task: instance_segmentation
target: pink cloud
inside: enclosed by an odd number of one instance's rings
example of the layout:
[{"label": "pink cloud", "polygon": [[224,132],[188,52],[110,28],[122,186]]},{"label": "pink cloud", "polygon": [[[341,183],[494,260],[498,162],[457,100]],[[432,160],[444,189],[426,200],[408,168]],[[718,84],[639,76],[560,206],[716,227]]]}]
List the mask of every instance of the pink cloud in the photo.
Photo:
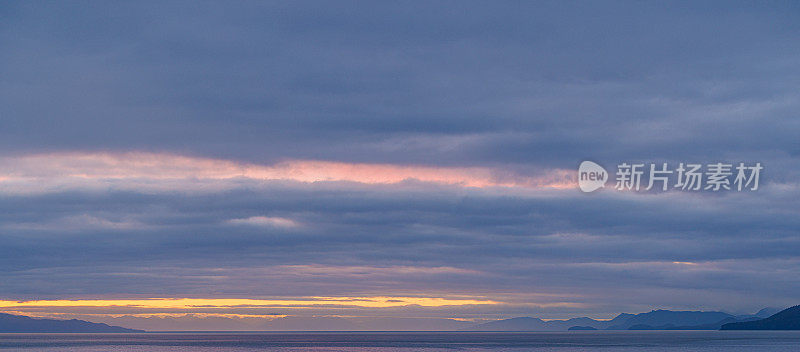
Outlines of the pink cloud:
[{"label": "pink cloud", "polygon": [[497,187],[515,187],[553,189],[574,188],[575,184],[573,171],[560,169],[550,170],[536,177],[511,173],[499,169],[483,167],[443,167],[410,165],[354,163],[308,160],[290,160],[270,165],[246,163],[229,160],[183,156],[174,154],[133,152],[123,153],[71,153],[37,154],[2,158],[0,169],[0,186],[5,185],[6,191],[12,185],[31,180],[57,182],[83,183],[87,181],[110,182],[122,180],[140,183],[181,180],[189,182],[244,179],[261,180],[282,180],[306,183],[340,181],[368,184],[395,184],[411,180],[439,184],[478,188]]}]

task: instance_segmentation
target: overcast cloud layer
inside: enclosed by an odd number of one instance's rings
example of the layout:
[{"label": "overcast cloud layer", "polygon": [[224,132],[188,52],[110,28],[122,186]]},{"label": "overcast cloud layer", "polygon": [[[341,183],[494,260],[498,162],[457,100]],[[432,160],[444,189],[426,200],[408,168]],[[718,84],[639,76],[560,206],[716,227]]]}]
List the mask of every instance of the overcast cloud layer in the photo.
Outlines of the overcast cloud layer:
[{"label": "overcast cloud layer", "polygon": [[[800,9],[795,2],[745,3],[729,2],[679,3],[445,2],[313,2],[268,4],[257,2],[3,2],[0,11],[0,300],[62,299],[348,297],[430,297],[489,300],[497,304],[457,304],[441,307],[231,307],[212,312],[260,315],[490,319],[524,316],[555,318],[583,315],[605,318],[622,311],[638,312],[655,308],[724,310],[737,313],[798,303],[800,256]],[[611,167],[623,162],[762,162],[761,189],[750,192],[617,192],[609,188],[588,196],[577,191],[571,173],[586,158]],[[100,314],[108,309],[10,308],[26,312]],[[117,313],[178,313],[187,311],[133,309]]]}]

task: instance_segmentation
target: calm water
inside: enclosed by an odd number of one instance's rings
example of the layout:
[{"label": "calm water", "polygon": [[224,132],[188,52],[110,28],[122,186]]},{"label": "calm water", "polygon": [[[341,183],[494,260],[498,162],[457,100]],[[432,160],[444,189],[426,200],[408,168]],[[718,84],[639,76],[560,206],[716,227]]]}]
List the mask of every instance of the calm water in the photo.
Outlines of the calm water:
[{"label": "calm water", "polygon": [[367,352],[444,351],[609,351],[779,351],[800,351],[800,332],[679,331],[594,332],[533,333],[300,333],[228,333],[210,334],[206,333],[134,334],[0,334],[0,350],[27,351],[265,351],[344,351]]}]

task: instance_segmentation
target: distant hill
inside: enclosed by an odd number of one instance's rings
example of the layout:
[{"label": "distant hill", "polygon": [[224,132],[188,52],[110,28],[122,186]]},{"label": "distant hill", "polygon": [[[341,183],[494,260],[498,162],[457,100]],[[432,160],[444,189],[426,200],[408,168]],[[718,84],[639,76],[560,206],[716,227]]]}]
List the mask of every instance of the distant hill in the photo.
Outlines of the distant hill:
[{"label": "distant hill", "polygon": [[582,318],[574,318],[566,320],[555,320],[545,321],[541,319],[528,317],[513,318],[480,324],[466,330],[475,331],[566,331],[571,327],[578,326],[591,327],[597,329],[602,329],[606,322],[584,317]]},{"label": "distant hill", "polygon": [[762,309],[754,315],[763,318],[767,318],[784,310],[786,308],[768,307]]},{"label": "distant hill", "polygon": [[552,320],[546,321],[541,319],[528,317],[521,317],[495,321],[477,325],[468,329],[472,331],[564,331],[575,327],[584,328],[591,328],[599,330],[719,330],[724,324],[761,319],[757,316],[765,311],[765,309],[754,315],[736,316],[722,312],[654,310],[646,313],[634,314],[623,313],[610,320],[597,320],[584,317],[565,320]]},{"label": "distant hill", "polygon": [[466,330],[487,331],[547,331],[560,330],[551,326],[541,319],[528,317],[520,317],[501,320],[480,324]]},{"label": "distant hill", "polygon": [[124,333],[143,332],[145,331],[131,329],[99,323],[94,323],[77,319],[67,320],[43,319],[34,318],[23,316],[0,313],[0,333]]},{"label": "distant hill", "polygon": [[744,321],[757,320],[757,318],[748,317],[743,319],[727,318],[717,322],[709,324],[693,325],[679,325],[669,324],[654,326],[643,324],[637,324],[629,327],[627,330],[718,330],[727,323]]},{"label": "distant hill", "polygon": [[588,326],[573,326],[568,329],[568,331],[594,331],[599,330],[595,328]]},{"label": "distant hill", "polygon": [[800,305],[798,305],[784,310],[764,319],[746,322],[740,322],[725,324],[721,327],[721,330],[800,330]]},{"label": "distant hill", "polygon": [[680,328],[691,330],[700,330],[704,328],[710,330],[715,330],[720,328],[714,324],[730,318],[727,322],[733,321],[737,321],[736,316],[721,312],[683,311],[654,310],[647,313],[642,313],[625,317],[621,315],[614,319],[606,329],[611,330],[671,330]]}]

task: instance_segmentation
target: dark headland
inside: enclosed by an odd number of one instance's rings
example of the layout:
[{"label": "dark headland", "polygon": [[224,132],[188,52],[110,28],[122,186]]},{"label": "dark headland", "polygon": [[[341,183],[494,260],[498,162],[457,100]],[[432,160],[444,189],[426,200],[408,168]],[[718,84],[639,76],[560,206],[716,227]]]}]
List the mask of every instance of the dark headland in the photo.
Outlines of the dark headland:
[{"label": "dark headland", "polygon": [[68,320],[43,319],[0,313],[0,333],[136,333],[145,331],[139,330],[131,329],[99,323],[94,323],[76,319]]},{"label": "dark headland", "polygon": [[759,320],[744,322],[739,322],[724,324],[721,328],[721,330],[800,330],[800,305],[786,309],[767,318]]}]

